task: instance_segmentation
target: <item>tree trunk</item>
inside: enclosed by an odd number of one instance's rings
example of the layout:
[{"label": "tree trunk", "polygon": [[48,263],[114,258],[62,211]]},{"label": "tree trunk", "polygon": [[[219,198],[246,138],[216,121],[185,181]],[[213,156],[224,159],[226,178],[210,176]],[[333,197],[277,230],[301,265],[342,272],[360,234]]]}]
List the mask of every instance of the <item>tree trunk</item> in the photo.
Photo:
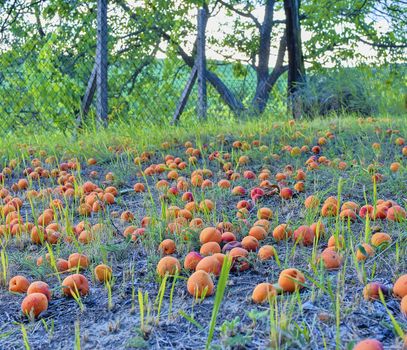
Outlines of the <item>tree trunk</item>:
[{"label": "tree trunk", "polygon": [[305,72],[302,47],[299,12],[299,0],[284,0],[284,6],[286,17],[286,29],[287,45],[289,65],[288,70],[288,106],[294,118],[301,117],[300,98],[297,93],[299,85],[305,82]]}]

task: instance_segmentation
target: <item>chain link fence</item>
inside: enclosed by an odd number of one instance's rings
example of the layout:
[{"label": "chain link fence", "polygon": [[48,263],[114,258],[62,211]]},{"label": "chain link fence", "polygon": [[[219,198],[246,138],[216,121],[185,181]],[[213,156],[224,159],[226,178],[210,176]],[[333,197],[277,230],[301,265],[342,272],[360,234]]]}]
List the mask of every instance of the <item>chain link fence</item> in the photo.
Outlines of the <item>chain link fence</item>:
[{"label": "chain link fence", "polygon": [[[104,110],[98,111],[97,102],[105,98],[106,88],[99,95],[95,86],[91,92],[93,77],[98,85],[104,79],[94,72],[98,62],[105,62],[97,45],[98,30],[97,25],[100,20],[95,14],[93,18],[88,18],[80,23],[56,24],[46,33],[34,23],[24,32],[18,34],[9,32],[7,41],[0,45],[0,119],[2,132],[6,133],[28,125],[33,125],[48,129],[58,127],[62,130],[68,130],[78,125],[78,120],[92,120]],[[122,47],[117,48],[117,42],[124,37],[120,28],[109,28],[107,89],[108,93],[108,121],[130,118],[146,122],[170,122],[179,102],[180,97],[192,69],[179,57],[173,54],[169,56],[155,54],[132,56]],[[207,59],[207,69],[216,73],[234,94],[243,102],[248,102],[253,96],[256,84],[256,78],[254,70],[239,62],[214,61],[209,55]],[[217,92],[208,82],[207,87],[208,115],[221,114],[227,116],[232,113]],[[181,118],[196,118],[198,97],[197,87],[194,86]],[[102,39],[107,34],[103,31],[99,34]],[[35,33],[28,32],[35,29]]]}]

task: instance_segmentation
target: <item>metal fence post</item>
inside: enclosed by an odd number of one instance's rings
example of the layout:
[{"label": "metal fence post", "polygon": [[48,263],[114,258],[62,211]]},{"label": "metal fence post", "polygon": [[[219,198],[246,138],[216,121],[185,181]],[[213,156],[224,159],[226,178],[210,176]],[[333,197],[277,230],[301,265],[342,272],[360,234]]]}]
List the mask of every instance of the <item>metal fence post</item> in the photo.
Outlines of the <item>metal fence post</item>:
[{"label": "metal fence post", "polygon": [[107,8],[107,0],[97,0],[97,37],[96,60],[96,68],[97,66],[96,79],[97,97],[96,106],[97,116],[104,126],[107,127],[108,115],[108,78],[107,74],[108,66],[108,50],[107,46],[108,42]]},{"label": "metal fence post", "polygon": [[197,22],[198,26],[197,41],[197,56],[196,60],[197,68],[198,99],[198,117],[202,119],[206,119],[207,113],[207,98],[206,75],[206,65],[205,46],[205,42],[206,16],[206,11],[203,7],[198,10],[198,17]]}]

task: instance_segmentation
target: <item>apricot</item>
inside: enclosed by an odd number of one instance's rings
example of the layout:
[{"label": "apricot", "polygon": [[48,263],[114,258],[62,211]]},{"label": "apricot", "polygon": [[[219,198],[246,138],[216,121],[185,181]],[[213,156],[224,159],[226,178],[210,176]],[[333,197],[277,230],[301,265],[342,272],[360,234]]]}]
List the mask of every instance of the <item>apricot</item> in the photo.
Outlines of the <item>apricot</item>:
[{"label": "apricot", "polygon": [[48,309],[48,300],[46,296],[44,294],[40,293],[32,293],[34,294],[27,295],[22,302],[21,307],[22,313],[28,316],[38,317],[39,315],[40,314]]},{"label": "apricot", "polygon": [[345,209],[341,211],[339,215],[341,219],[350,219],[351,221],[355,221],[356,219],[356,213],[351,209]]},{"label": "apricot", "polygon": [[200,299],[203,295],[208,296],[212,295],[214,288],[214,284],[210,275],[206,271],[198,270],[192,274],[188,279],[187,284],[187,289],[189,293],[193,296]]},{"label": "apricot", "polygon": [[303,246],[308,246],[313,244],[315,235],[314,234],[312,230],[308,226],[304,225],[302,225],[294,231],[294,240],[299,243],[305,245]]},{"label": "apricot", "polygon": [[258,252],[258,258],[263,261],[271,259],[275,254],[275,249],[273,246],[269,245],[265,245],[261,247]]},{"label": "apricot", "polygon": [[254,226],[259,226],[263,227],[266,230],[267,234],[270,230],[270,222],[268,220],[264,219],[259,219],[261,220],[257,220],[253,225]]},{"label": "apricot", "polygon": [[64,272],[68,270],[69,268],[69,262],[67,260],[63,259],[57,259],[56,264],[56,265],[58,272]]},{"label": "apricot", "polygon": [[218,242],[207,242],[202,245],[200,249],[200,254],[203,256],[213,255],[213,254],[222,252],[221,251],[221,248]]},{"label": "apricot", "polygon": [[273,237],[276,241],[279,241],[284,240],[292,236],[292,230],[288,228],[288,225],[286,224],[281,224],[277,226],[276,226],[273,231],[272,233]]},{"label": "apricot", "polygon": [[193,252],[195,251],[188,253],[184,260],[184,268],[187,270],[195,270],[197,265],[203,258],[198,252]]},{"label": "apricot", "polygon": [[317,222],[312,224],[311,224],[310,228],[311,230],[317,238],[324,235],[325,233],[325,228],[324,224],[320,221]]},{"label": "apricot", "polygon": [[181,267],[180,263],[177,258],[170,256],[166,256],[161,259],[157,265],[157,269],[156,270],[158,275],[162,277],[166,275],[167,272],[170,275],[174,275],[177,271],[179,272],[181,271]]},{"label": "apricot", "polygon": [[342,257],[335,251],[330,248],[326,248],[320,255],[320,259],[323,263],[326,269],[329,270],[333,269],[337,269],[341,266],[342,262]]},{"label": "apricot", "polygon": [[19,293],[26,293],[30,285],[30,283],[26,277],[19,275],[17,275],[10,279],[9,284],[9,290],[10,292]]},{"label": "apricot", "polygon": [[374,234],[373,234],[371,238],[371,244],[375,247],[381,246],[382,245],[391,243],[392,239],[391,238],[387,233],[382,232],[378,232]]},{"label": "apricot", "polygon": [[241,242],[243,248],[247,250],[248,251],[253,251],[257,250],[259,246],[259,242],[258,241],[255,237],[251,236],[247,236],[243,238]]},{"label": "apricot", "polygon": [[354,350],[384,350],[383,344],[379,341],[375,339],[366,339],[357,343],[353,349]]},{"label": "apricot", "polygon": [[282,271],[279,276],[278,281],[279,286],[286,292],[294,292],[295,290],[303,288],[303,283],[305,282],[305,278],[303,274],[298,269],[294,268],[290,268]]},{"label": "apricot", "polygon": [[27,295],[29,295],[35,293],[40,293],[44,294],[47,298],[48,302],[51,298],[51,292],[50,288],[48,284],[42,281],[36,281],[31,283],[27,290]]},{"label": "apricot", "polygon": [[277,291],[273,285],[269,283],[259,283],[254,289],[252,295],[252,299],[254,303],[260,304],[265,302],[269,300],[277,295]]},{"label": "apricot", "polygon": [[327,245],[331,248],[338,248],[340,249],[344,248],[345,244],[345,240],[343,236],[342,235],[338,235],[338,239],[334,236],[336,235],[332,235],[328,240]]},{"label": "apricot", "polygon": [[401,299],[402,298],[407,295],[407,274],[404,274],[398,278],[393,287],[393,292],[395,296]]},{"label": "apricot", "polygon": [[84,275],[80,274],[74,274],[69,276],[68,276],[63,280],[62,285],[63,293],[67,296],[79,296],[77,295],[83,296],[88,294],[89,292],[89,284],[87,279]]},{"label": "apricot", "polygon": [[214,256],[207,256],[209,257],[205,257],[201,260],[200,260],[196,266],[195,270],[197,271],[202,270],[208,273],[211,273],[217,276],[220,274],[221,270],[221,266],[219,260]]},{"label": "apricot", "polygon": [[222,240],[221,242],[225,243],[233,241],[236,241],[236,236],[231,232],[223,232],[221,238],[222,236]]},{"label": "apricot", "polygon": [[271,209],[269,208],[263,207],[258,210],[257,215],[258,219],[262,219],[271,220],[273,216],[273,213]]},{"label": "apricot", "polygon": [[395,206],[390,207],[387,212],[387,220],[398,222],[400,222],[406,219],[406,211],[401,207],[397,205],[393,205]]},{"label": "apricot", "polygon": [[175,242],[171,239],[166,239],[162,241],[159,246],[159,251],[164,255],[170,255],[176,252],[176,246]]},{"label": "apricot", "polygon": [[360,261],[366,260],[369,256],[370,257],[374,256],[375,253],[373,248],[368,244],[367,243],[363,243],[357,248],[356,255],[357,260]]},{"label": "apricot", "polygon": [[400,309],[401,313],[405,316],[407,316],[407,295],[403,297],[400,304]]},{"label": "apricot", "polygon": [[238,247],[234,247],[236,248],[231,249],[228,256],[232,257],[233,261],[232,268],[236,271],[243,271],[248,270],[250,266],[248,260],[247,261],[248,252],[246,249]]},{"label": "apricot", "polygon": [[280,191],[280,196],[281,198],[286,200],[291,199],[293,195],[293,191],[289,188],[282,188]]},{"label": "apricot", "polygon": [[380,283],[376,282],[371,282],[364,287],[363,292],[363,296],[365,300],[378,300],[380,299],[379,292],[380,290],[383,294],[384,295],[388,295],[389,291],[389,289],[384,285]]},{"label": "apricot", "polygon": [[214,227],[208,227],[204,229],[203,229],[200,234],[200,240],[201,244],[207,243],[210,242],[215,242],[220,243],[222,240],[222,236],[219,230],[218,230]]},{"label": "apricot", "polygon": [[89,265],[89,260],[87,256],[79,253],[74,253],[68,256],[68,265],[70,269],[74,268],[78,268],[86,269]]},{"label": "apricot", "polygon": [[253,226],[249,231],[249,236],[253,236],[254,237],[258,240],[262,240],[266,238],[267,234],[266,230],[261,226]]},{"label": "apricot", "polygon": [[338,209],[336,203],[337,202],[333,203],[328,202],[323,205],[321,209],[321,216],[326,217],[332,216],[336,216],[338,212]]},{"label": "apricot", "polygon": [[112,271],[111,267],[105,264],[99,264],[101,265],[97,265],[94,270],[95,277],[97,281],[102,282],[108,281],[111,279],[112,275]]}]

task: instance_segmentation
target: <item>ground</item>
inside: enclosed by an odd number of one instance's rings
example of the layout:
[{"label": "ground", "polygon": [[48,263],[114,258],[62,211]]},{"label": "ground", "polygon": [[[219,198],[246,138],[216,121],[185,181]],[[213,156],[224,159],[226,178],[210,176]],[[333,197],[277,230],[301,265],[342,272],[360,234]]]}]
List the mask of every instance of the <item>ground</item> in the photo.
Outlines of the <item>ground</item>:
[{"label": "ground", "polygon": [[[296,121],[265,119],[236,123],[228,122],[221,126],[206,124],[199,127],[137,130],[133,125],[103,132],[87,131],[73,140],[68,136],[43,134],[22,141],[16,137],[2,141],[3,181],[1,199],[0,237],[2,246],[0,288],[0,349],[72,349],[156,348],[205,349],[216,299],[220,301],[211,348],[351,349],[355,343],[366,338],[375,338],[381,341],[386,349],[401,349],[407,321],[400,310],[400,301],[391,291],[381,300],[364,300],[363,289],[369,282],[379,282],[390,288],[400,276],[407,273],[407,222],[362,218],[358,209],[368,203],[378,208],[381,200],[406,208],[407,173],[406,162],[407,149],[403,143],[407,128],[403,118],[359,118],[349,116],[313,121]],[[216,226],[221,222],[231,222],[238,241],[245,237],[256,221],[258,208],[269,207],[273,212],[267,237],[259,242],[260,246],[271,244],[275,249],[275,257],[266,261],[259,261],[256,250],[249,253],[247,258],[250,268],[245,271],[230,270],[223,297],[216,294],[221,278],[212,276],[216,293],[201,300],[189,295],[186,285],[191,272],[183,268],[176,277],[159,278],[155,269],[162,255],[158,248],[162,239],[171,238],[176,244],[175,256],[182,265],[188,252],[200,250],[199,236],[201,229],[190,228],[187,221],[173,234],[167,225],[175,220],[169,213],[186,205],[181,195],[189,190],[198,204],[206,198],[215,204],[214,210],[197,210],[192,216],[202,218],[204,227]],[[52,222],[57,223],[60,237],[54,245],[49,242],[33,243],[29,232],[23,229],[16,234],[10,234],[12,219],[4,209],[11,198],[21,198],[22,206],[16,209],[21,222],[39,225],[38,218],[50,205],[51,200],[60,199],[61,207],[53,205]],[[47,309],[34,320],[23,314],[20,307],[25,294],[8,292],[9,279],[21,274],[31,281],[42,280],[50,286],[53,294]],[[264,304],[254,304],[251,297],[256,285],[263,282],[277,283],[281,271],[291,267],[299,269],[306,277],[302,288],[293,293],[282,292]],[[310,225],[320,219],[327,231],[309,247],[291,238],[277,242],[271,232],[279,224],[286,223],[294,230],[303,225]],[[90,180],[105,192],[108,186],[118,189],[114,204],[102,203],[102,210],[83,215],[77,209],[87,200],[83,185]],[[65,277],[76,272],[82,273],[89,280],[90,292],[77,300],[63,296],[61,284]],[[357,203],[354,220],[343,219],[339,215],[321,216],[322,203],[331,195],[342,204],[349,201]],[[344,236],[344,245],[336,247],[343,261],[338,269],[328,270],[317,257],[328,245],[328,238]],[[58,272],[53,261],[77,252],[89,257],[90,267],[80,271]],[[363,261],[357,261],[356,254],[362,242],[372,245],[371,238],[375,232],[388,232],[392,241],[374,247],[374,255]],[[254,202],[250,197],[251,189],[260,187],[261,179],[245,179],[244,172],[249,170],[258,175],[269,169],[268,183],[262,184],[266,194]],[[113,278],[107,285],[96,281],[93,267],[103,262],[113,270]],[[190,183],[191,173],[200,169],[210,169],[204,175],[214,186],[203,189]],[[73,230],[83,220],[92,233],[90,243],[81,243]],[[144,216],[152,219],[143,234],[125,236],[126,227],[141,228]],[[168,188],[157,188],[158,180],[167,180],[169,188],[176,188],[184,176],[188,189],[179,187],[178,193],[168,194]],[[187,164],[185,169],[177,169],[178,179],[167,178],[176,157]],[[245,199],[251,206],[244,219],[238,217],[236,204]],[[321,203],[317,209],[305,209],[304,200],[311,195],[318,197]],[[298,191],[296,175],[299,168],[305,172],[304,191]],[[284,187],[293,189],[293,198],[283,199],[277,192]],[[163,171],[148,175],[151,165],[164,163]],[[247,192],[241,196],[231,195],[231,189],[241,185]],[[23,178],[28,178],[28,189],[21,189],[13,185]],[[135,183],[144,183],[146,192],[136,193],[133,189]],[[121,216],[126,210],[134,214],[134,219],[125,222]],[[218,181],[228,178],[231,188],[219,188]],[[38,179],[27,173],[27,167],[41,175]],[[63,170],[66,163],[72,165],[64,178]],[[189,147],[195,150],[196,160],[190,158]],[[74,188],[72,197],[65,191],[70,187]],[[276,179],[281,172],[286,179]],[[38,257],[44,257],[39,267]],[[320,152],[312,148],[319,145]],[[51,253],[49,261],[44,256]],[[102,224],[96,231],[95,224]]]}]

